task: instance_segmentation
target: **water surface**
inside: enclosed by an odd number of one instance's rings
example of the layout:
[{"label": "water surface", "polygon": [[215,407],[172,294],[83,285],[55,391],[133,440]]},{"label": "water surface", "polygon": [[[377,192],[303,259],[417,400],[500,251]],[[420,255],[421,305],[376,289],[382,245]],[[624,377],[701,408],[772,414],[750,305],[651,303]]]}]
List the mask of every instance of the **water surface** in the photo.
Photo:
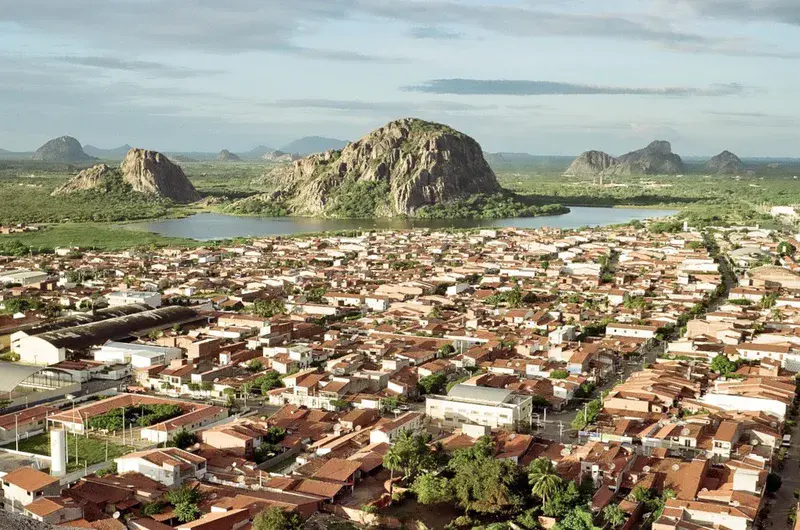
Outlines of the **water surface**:
[{"label": "water surface", "polygon": [[333,219],[289,217],[282,218],[237,216],[213,213],[202,213],[179,219],[158,220],[124,225],[126,228],[154,232],[165,236],[205,240],[226,239],[238,237],[259,237],[300,234],[314,232],[363,229],[454,228],[494,227],[540,228],[547,227],[571,229],[586,226],[603,226],[672,215],[678,212],[674,210],[622,208],[582,207],[572,206],[570,212],[563,215],[520,218],[498,219]]}]

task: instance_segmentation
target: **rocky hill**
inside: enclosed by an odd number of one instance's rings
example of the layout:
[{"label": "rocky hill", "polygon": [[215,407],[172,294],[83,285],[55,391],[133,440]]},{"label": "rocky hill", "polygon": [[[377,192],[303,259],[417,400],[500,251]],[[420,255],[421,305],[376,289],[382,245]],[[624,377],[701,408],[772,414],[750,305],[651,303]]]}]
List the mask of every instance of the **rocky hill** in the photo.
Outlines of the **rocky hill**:
[{"label": "rocky hill", "polygon": [[116,148],[108,149],[104,149],[89,145],[83,147],[85,153],[96,158],[110,160],[122,159],[132,148],[130,145],[126,144]]},{"label": "rocky hill", "polygon": [[274,150],[268,153],[264,153],[260,159],[266,160],[271,162],[284,163],[292,162],[299,159],[303,157],[298,154],[285,153],[284,151]]},{"label": "rocky hill", "polygon": [[637,175],[678,174],[683,173],[685,169],[681,157],[673,153],[669,141],[654,141],[645,148],[628,153],[619,157],[616,162],[603,173],[610,176],[619,175]]},{"label": "rocky hill", "polygon": [[745,166],[741,159],[732,152],[726,150],[713,157],[706,163],[705,167],[708,172],[714,174],[736,174],[742,171]]},{"label": "rocky hill", "polygon": [[94,160],[94,158],[86,154],[78,140],[69,136],[64,136],[50,140],[40,147],[34,154],[32,159],[53,162],[81,162]]},{"label": "rocky hill", "polygon": [[230,162],[241,161],[241,158],[237,155],[233,153],[226,149],[223,149],[217,157],[218,161]]},{"label": "rocky hill", "polygon": [[495,175],[484,158],[479,144],[471,138],[447,126],[410,118],[391,122],[340,150],[332,150],[310,156],[272,170],[256,183],[275,191],[246,199],[237,205],[243,210],[253,211],[253,202],[276,203],[294,215],[327,216],[347,216],[346,204],[357,203],[362,213],[378,217],[412,215],[421,208],[446,203],[480,194],[494,194],[502,191]]},{"label": "rocky hill", "polygon": [[583,153],[573,161],[564,174],[571,176],[597,176],[616,164],[618,160],[605,152],[597,151],[588,151]]},{"label": "rocky hill", "polygon": [[53,196],[91,190],[105,193],[122,185],[130,186],[130,190],[152,196],[167,198],[180,203],[194,202],[201,199],[199,194],[178,165],[174,164],[165,156],[157,152],[134,148],[129,151],[119,168],[114,168],[104,164],[99,164],[83,171],[52,193]]}]

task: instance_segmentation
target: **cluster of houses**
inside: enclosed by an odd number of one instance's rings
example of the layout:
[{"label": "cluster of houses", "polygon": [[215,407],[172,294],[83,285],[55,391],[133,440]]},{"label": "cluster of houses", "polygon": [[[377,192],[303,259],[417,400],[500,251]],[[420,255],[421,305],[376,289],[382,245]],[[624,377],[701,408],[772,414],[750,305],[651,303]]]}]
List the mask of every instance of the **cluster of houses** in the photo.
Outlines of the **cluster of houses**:
[{"label": "cluster of houses", "polygon": [[[120,525],[146,530],[240,528],[266,507],[278,506],[307,517],[320,511],[364,517],[363,506],[384,506],[388,492],[383,457],[401,433],[427,431],[444,451],[470,446],[483,436],[493,437],[496,457],[524,465],[545,456],[565,479],[594,482],[593,511],[618,503],[633,529],[649,515],[629,494],[636,486],[672,493],[654,529],[753,528],[764,501],[768,475],[775,470],[795,403],[795,375],[800,369],[800,270],[775,232],[752,230],[659,234],[635,226],[586,229],[367,232],[353,235],[270,239],[206,249],[167,249],[110,253],[74,249],[51,256],[0,257],[0,305],[18,309],[0,316],[0,397],[22,413],[0,416],[0,442],[49,428],[92,437],[91,418],[125,407],[178,404],[183,414],[131,432],[141,449],[117,458],[114,473],[90,474],[66,485],[40,470],[25,467],[1,476],[6,508],[46,522],[104,529]],[[142,509],[182,484],[195,485],[205,493],[197,520],[182,524],[171,508],[144,516]],[[547,436],[546,411],[568,418],[583,410],[586,426],[565,436]],[[69,392],[102,381],[120,393],[76,407]],[[187,448],[165,447],[183,430],[197,435]],[[751,262],[743,247],[769,259]]]}]

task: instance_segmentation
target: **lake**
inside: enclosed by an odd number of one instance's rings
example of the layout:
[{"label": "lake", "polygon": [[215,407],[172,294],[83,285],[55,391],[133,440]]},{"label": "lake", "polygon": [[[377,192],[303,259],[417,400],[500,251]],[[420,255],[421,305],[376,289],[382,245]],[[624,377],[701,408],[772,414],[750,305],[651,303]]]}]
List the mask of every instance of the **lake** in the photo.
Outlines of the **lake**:
[{"label": "lake", "polygon": [[674,215],[677,210],[587,207],[570,207],[571,211],[564,215],[520,218],[498,219],[331,219],[291,217],[281,218],[235,216],[215,213],[202,213],[183,218],[160,220],[122,225],[128,229],[149,231],[166,236],[203,240],[226,239],[238,237],[261,237],[298,234],[314,232],[360,229],[456,228],[493,227],[541,228],[546,227],[571,229],[586,226],[601,226],[626,223],[631,221]]}]

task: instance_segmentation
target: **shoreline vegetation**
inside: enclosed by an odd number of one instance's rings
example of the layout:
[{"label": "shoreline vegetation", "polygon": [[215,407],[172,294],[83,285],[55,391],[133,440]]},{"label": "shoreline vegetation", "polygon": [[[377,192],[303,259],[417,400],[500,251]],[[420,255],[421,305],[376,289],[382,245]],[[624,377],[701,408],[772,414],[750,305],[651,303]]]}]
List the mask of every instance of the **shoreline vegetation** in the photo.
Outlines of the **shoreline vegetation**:
[{"label": "shoreline vegetation", "polygon": [[[564,177],[564,161],[542,157],[542,163],[508,167],[498,164],[494,168],[500,183],[506,191],[496,196],[479,196],[421,209],[411,220],[460,219],[492,219],[559,215],[569,212],[570,206],[679,210],[676,219],[698,226],[741,224],[770,226],[776,222],[769,216],[769,206],[800,204],[800,164],[791,162],[771,163],[764,161],[741,176],[706,176],[699,166],[691,167],[683,176],[622,176],[600,185],[590,178]],[[176,238],[124,227],[128,224],[163,219],[178,219],[201,213],[215,213],[248,217],[259,216],[259,212],[234,212],[229,206],[237,201],[268,191],[254,186],[254,179],[276,165],[265,161],[240,162],[235,164],[208,162],[192,162],[180,164],[204,200],[187,206],[125,190],[108,189],[101,192],[83,192],[70,196],[51,197],[51,192],[84,168],[79,164],[48,163],[26,160],[0,160],[0,225],[29,224],[42,226],[40,231],[0,235],[0,254],[45,251],[60,246],[74,246],[104,250],[159,246],[194,246],[211,243],[190,239]],[[341,218],[359,218],[356,203],[340,207]]]}]

